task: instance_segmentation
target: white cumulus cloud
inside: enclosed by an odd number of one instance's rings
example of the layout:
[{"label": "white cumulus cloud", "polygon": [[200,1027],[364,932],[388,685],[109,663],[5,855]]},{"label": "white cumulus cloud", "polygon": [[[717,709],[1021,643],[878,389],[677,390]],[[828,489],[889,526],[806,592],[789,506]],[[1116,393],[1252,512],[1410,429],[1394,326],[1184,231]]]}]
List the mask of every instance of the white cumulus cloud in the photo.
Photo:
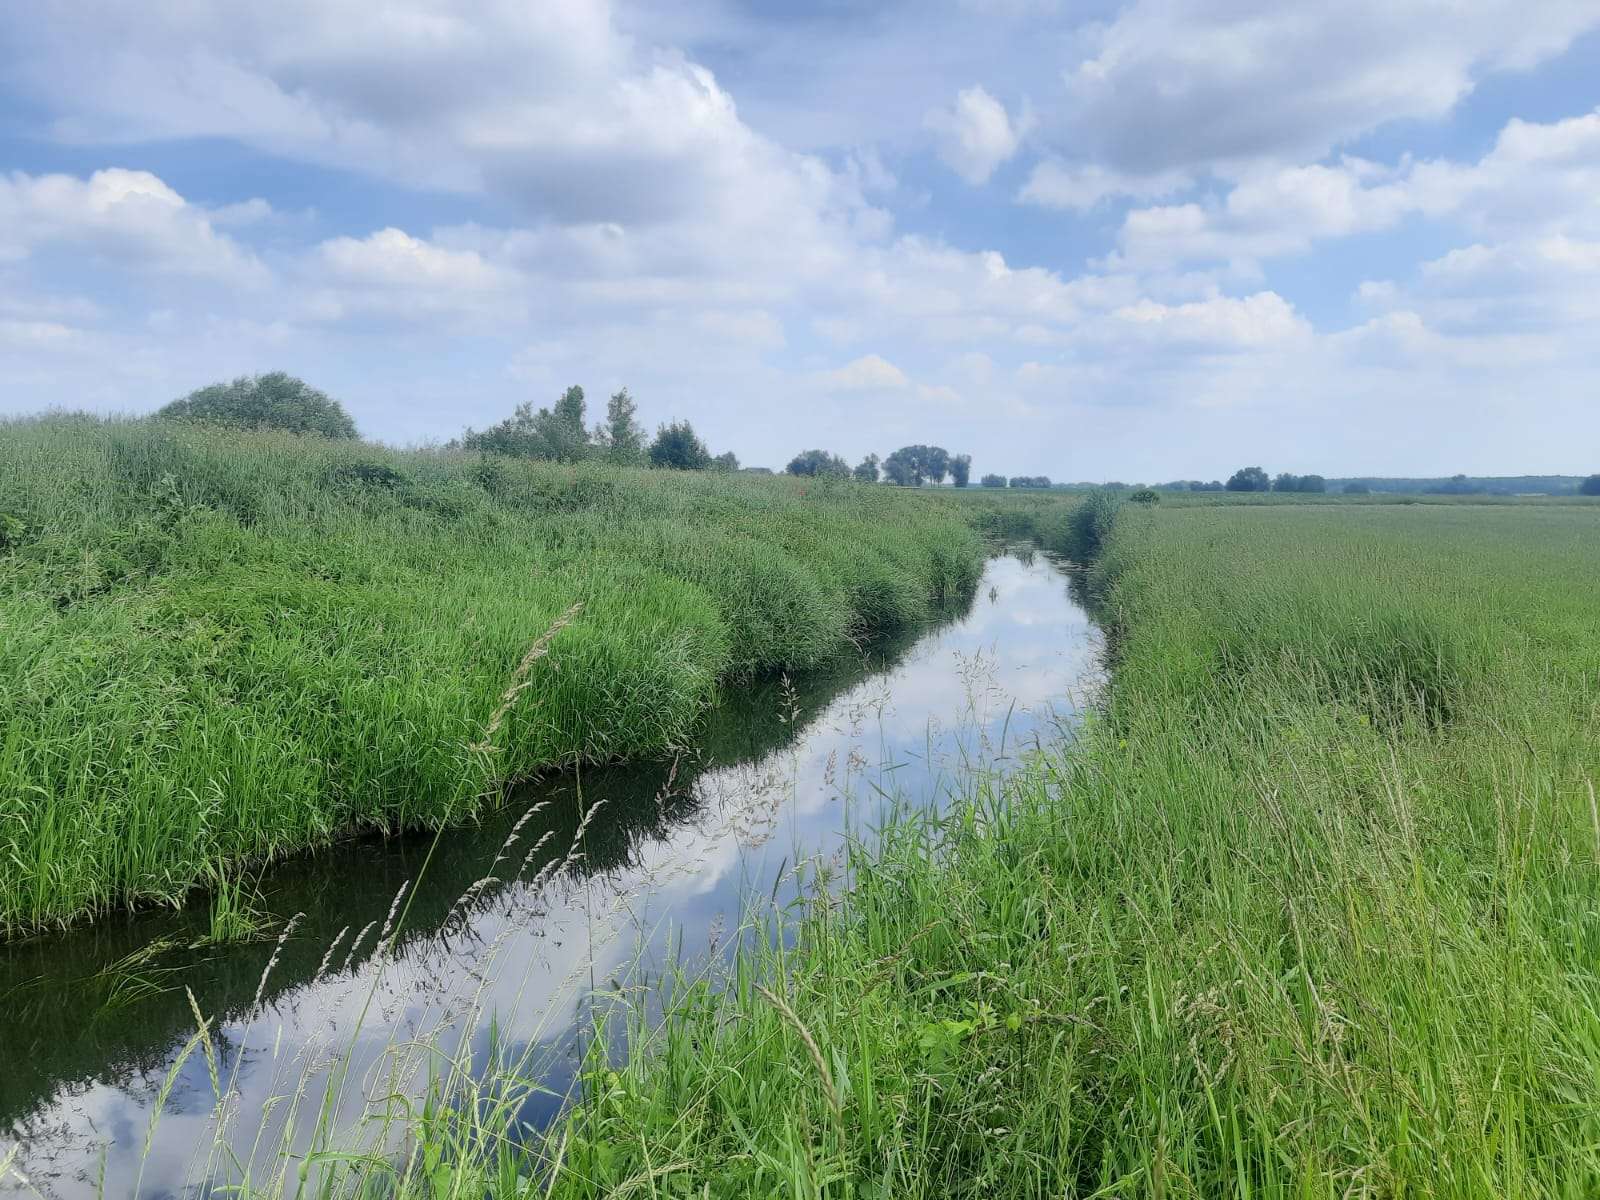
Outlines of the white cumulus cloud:
[{"label": "white cumulus cloud", "polygon": [[982,87],[976,85],[960,90],[951,107],[930,112],[926,120],[927,127],[935,135],[940,158],[968,183],[975,185],[986,183],[996,169],[1014,155],[1020,146],[1023,132],[1020,123],[1013,121],[1003,104]]}]

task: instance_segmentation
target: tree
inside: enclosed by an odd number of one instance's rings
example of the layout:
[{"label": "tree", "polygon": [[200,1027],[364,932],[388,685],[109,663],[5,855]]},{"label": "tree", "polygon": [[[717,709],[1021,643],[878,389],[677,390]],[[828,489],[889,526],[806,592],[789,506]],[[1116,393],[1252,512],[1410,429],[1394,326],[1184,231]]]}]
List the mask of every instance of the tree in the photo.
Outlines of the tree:
[{"label": "tree", "polygon": [[196,422],[243,429],[275,429],[336,439],[357,439],[357,427],[341,405],[323,392],[282,371],[256,376],[242,376],[228,383],[218,383],[197,390],[164,406],[155,415],[158,419]]},{"label": "tree", "polygon": [[1189,484],[1189,490],[1192,492],[1220,492],[1224,490],[1224,484],[1220,481],[1214,481],[1207,482],[1195,481]]},{"label": "tree", "polygon": [[851,469],[843,458],[819,449],[805,450],[794,457],[785,468],[787,474],[799,476],[811,476],[847,479],[851,477]]},{"label": "tree", "polygon": [[735,452],[729,451],[716,456],[712,462],[712,470],[735,472],[739,470],[739,462]]},{"label": "tree", "polygon": [[920,460],[913,447],[905,447],[891,453],[883,462],[883,474],[890,482],[899,486],[920,486],[925,479],[920,467]]},{"label": "tree", "polygon": [[676,421],[658,427],[658,432],[648,451],[649,460],[652,466],[659,468],[693,470],[705,470],[712,464],[712,456],[687,421]]},{"label": "tree", "polygon": [[1235,492],[1264,492],[1270,490],[1270,479],[1260,466],[1244,468],[1236,472],[1226,483],[1225,490]]},{"label": "tree", "polygon": [[874,453],[869,453],[863,459],[853,470],[853,476],[858,482],[875,483],[879,481],[879,456]]},{"label": "tree", "polygon": [[1006,477],[996,474],[985,474],[980,481],[981,486],[985,488],[1003,488],[1007,486],[1007,482]]},{"label": "tree", "polygon": [[1579,486],[1579,494],[1586,496],[1600,496],[1600,473],[1588,477]]},{"label": "tree", "polygon": [[1326,478],[1316,474],[1301,476],[1283,473],[1273,481],[1272,488],[1273,492],[1322,493],[1327,491]]},{"label": "tree", "polygon": [[1130,502],[1146,505],[1154,505],[1160,502],[1161,497],[1159,492],[1149,487],[1145,487],[1133,491],[1129,498]]},{"label": "tree", "polygon": [[1356,482],[1348,482],[1342,486],[1342,494],[1351,495],[1367,495],[1371,494],[1371,490],[1370,486],[1364,483]]},{"label": "tree", "polygon": [[969,484],[971,464],[971,455],[962,454],[950,457],[949,467],[953,485],[958,488],[966,488]]},{"label": "tree", "polygon": [[918,444],[900,448],[883,460],[883,472],[890,482],[903,486],[920,486],[928,480],[941,484],[952,468],[952,458],[943,447]]},{"label": "tree", "polygon": [[509,456],[544,460],[575,461],[587,457],[591,450],[585,423],[585,401],[582,387],[574,386],[567,389],[552,408],[542,408],[534,412],[530,401],[516,406],[511,417],[480,432],[467,428],[459,444],[466,449]]},{"label": "tree", "polygon": [[1030,488],[1047,489],[1052,486],[1050,478],[1046,476],[1036,476],[1032,477],[1019,476],[1010,478],[1009,483],[1010,488]]},{"label": "tree", "polygon": [[595,430],[595,440],[610,461],[621,464],[635,464],[643,460],[645,431],[636,420],[637,405],[625,387],[612,395],[608,401],[606,422]]}]

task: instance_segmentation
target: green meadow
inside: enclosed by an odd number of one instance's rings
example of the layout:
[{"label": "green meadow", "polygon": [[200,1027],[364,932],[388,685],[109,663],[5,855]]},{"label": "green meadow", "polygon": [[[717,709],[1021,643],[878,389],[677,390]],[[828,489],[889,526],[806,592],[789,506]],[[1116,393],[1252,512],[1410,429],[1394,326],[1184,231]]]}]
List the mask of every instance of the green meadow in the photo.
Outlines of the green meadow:
[{"label": "green meadow", "polygon": [[508,1150],[494,1124],[463,1118],[430,1128],[421,1144],[457,1164],[465,1194],[524,1195],[598,1195],[941,1197],[1585,1197],[1600,1181],[1600,651],[1600,513],[1590,506],[1123,506],[1091,579],[1112,638],[1113,682],[1077,743],[1047,749],[1005,781],[975,765],[961,801],[943,814],[909,810],[816,890],[793,936],[778,937],[773,913],[721,977],[683,977],[660,1024],[616,1013],[630,1040],[621,1061],[595,1054],[570,1116],[532,1149]]},{"label": "green meadow", "polygon": [[209,431],[181,424],[57,417],[0,423],[0,932],[15,934],[126,905],[181,902],[193,888],[229,884],[246,866],[364,829],[435,827],[470,817],[512,781],[569,763],[654,755],[687,742],[722,685],[745,676],[814,666],[875,635],[913,625],[974,585],[982,565],[981,541],[958,510],[913,494],[828,481],[529,462],[460,453],[385,450],[361,442]]}]

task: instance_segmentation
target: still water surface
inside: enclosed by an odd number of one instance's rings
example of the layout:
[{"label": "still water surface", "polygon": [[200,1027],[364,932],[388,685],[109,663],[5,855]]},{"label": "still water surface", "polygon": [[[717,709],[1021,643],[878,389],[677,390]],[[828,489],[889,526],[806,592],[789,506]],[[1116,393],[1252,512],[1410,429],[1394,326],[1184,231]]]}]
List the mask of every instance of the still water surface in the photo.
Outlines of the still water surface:
[{"label": "still water surface", "polygon": [[[992,559],[972,601],[932,629],[805,676],[740,685],[710,717],[699,745],[668,762],[590,770],[533,784],[479,825],[430,837],[359,840],[275,866],[260,883],[274,927],[261,942],[197,949],[203,915],[154,913],[114,919],[71,934],[0,947],[0,1164],[1,1195],[182,1197],[206,1176],[242,1180],[271,1195],[299,1168],[280,1148],[304,1145],[331,1075],[343,1072],[334,1119],[357,1139],[375,1095],[416,1093],[427,1080],[422,1042],[466,1048],[481,1062],[493,1023],[499,1045],[525,1049],[551,1090],[521,1113],[535,1125],[558,1111],[595,992],[636,994],[670,962],[695,963],[726,942],[750,899],[793,895],[808,864],[837,853],[847,834],[869,834],[888,802],[936,805],[948,796],[967,761],[1003,770],[1027,750],[1071,730],[1098,677],[1099,641],[1060,564],[1026,551]],[[197,1027],[189,994],[210,1023],[225,1113],[219,1137],[216,1092],[203,1048],[182,1056]]]}]

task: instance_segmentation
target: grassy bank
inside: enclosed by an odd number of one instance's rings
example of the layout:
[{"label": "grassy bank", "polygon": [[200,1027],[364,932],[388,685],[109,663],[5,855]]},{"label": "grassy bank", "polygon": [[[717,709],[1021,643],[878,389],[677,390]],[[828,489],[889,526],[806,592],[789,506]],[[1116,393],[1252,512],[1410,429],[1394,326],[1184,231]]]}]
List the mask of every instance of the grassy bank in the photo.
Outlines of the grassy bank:
[{"label": "grassy bank", "polygon": [[571,1118],[528,1154],[507,1149],[494,1119],[440,1121],[421,1136],[466,1194],[523,1195],[543,1175],[553,1195],[836,1196],[1586,1196],[1600,1178],[1600,832],[1593,786],[1600,770],[1600,533],[1594,512],[1576,508],[1260,506],[1124,511],[1099,569],[1119,634],[1117,675],[1103,712],[1076,747],[1047,753],[1005,784],[974,774],[968,799],[944,816],[907,816],[850,861],[846,888],[815,902],[793,939],[753,939],[721,988],[685,982],[664,1024],[634,1031],[633,1051],[621,1065],[595,1061]]},{"label": "grassy bank", "polygon": [[[175,902],[193,887],[227,877],[241,864],[322,842],[354,829],[436,825],[468,816],[506,781],[571,761],[647,755],[684,741],[725,680],[820,663],[863,637],[919,622],[976,581],[983,555],[969,522],[947,503],[852,484],[533,464],[277,436],[209,433],[181,427],[63,418],[0,424],[0,835],[0,930],[10,934],[135,901]],[[555,625],[547,660],[527,655]]]}]

